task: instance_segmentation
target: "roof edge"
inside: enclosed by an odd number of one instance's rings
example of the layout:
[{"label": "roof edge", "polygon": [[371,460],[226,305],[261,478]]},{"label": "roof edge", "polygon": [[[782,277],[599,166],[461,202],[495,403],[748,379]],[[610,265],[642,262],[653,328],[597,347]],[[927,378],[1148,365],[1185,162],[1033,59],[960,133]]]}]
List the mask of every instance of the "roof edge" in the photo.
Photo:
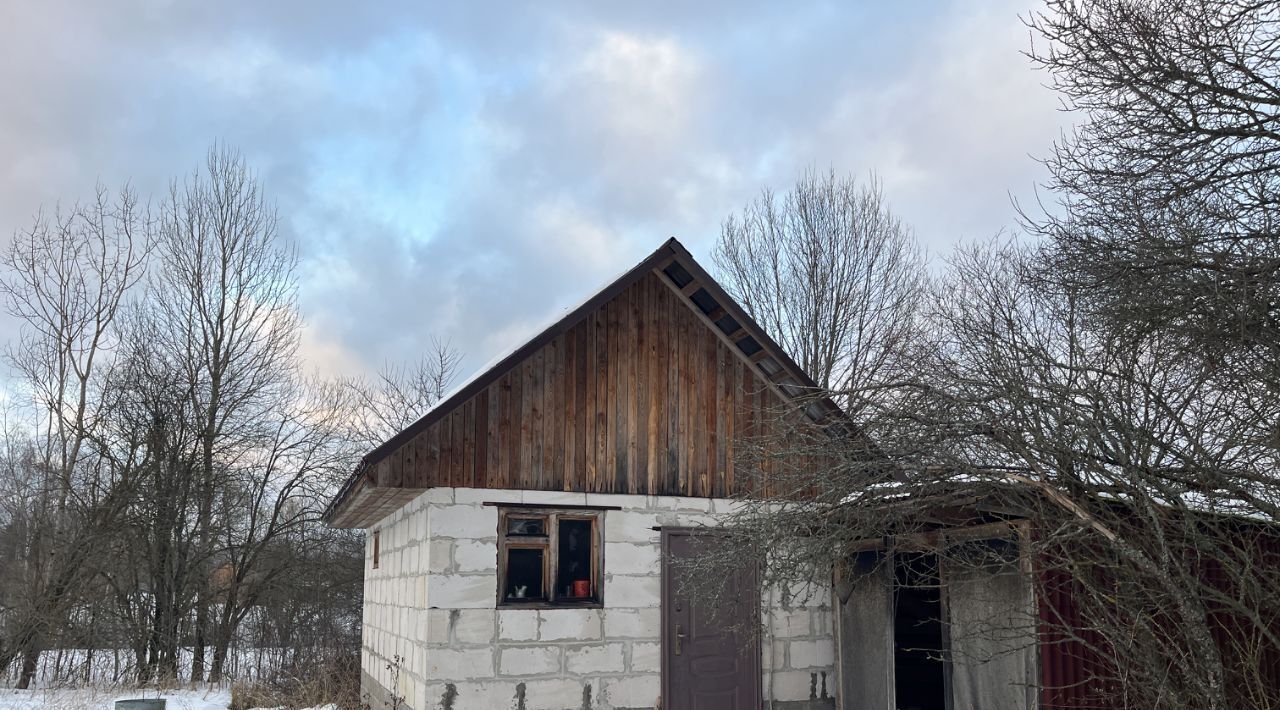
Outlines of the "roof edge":
[{"label": "roof edge", "polygon": [[652,253],[585,301],[446,397],[433,405],[427,413],[368,453],[362,458],[321,515],[326,522],[332,520],[341,506],[349,497],[359,479],[370,469],[425,429],[451,412],[454,406],[463,402],[490,385],[514,365],[520,362],[554,337],[568,330],[650,272],[668,258],[690,255],[675,237],[671,237]]}]

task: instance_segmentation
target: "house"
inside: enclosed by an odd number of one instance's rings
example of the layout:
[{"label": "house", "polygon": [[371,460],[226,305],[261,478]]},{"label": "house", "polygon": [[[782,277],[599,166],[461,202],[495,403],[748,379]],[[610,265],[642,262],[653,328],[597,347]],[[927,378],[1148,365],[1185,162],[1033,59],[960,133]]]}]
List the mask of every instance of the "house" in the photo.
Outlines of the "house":
[{"label": "house", "polygon": [[[325,513],[331,525],[367,530],[361,687],[376,707],[391,699],[413,708],[666,708],[833,708],[837,691],[830,591],[790,608],[754,582],[749,560],[731,585],[743,603],[727,605],[673,579],[672,566],[716,539],[707,533],[749,488],[746,473],[735,470],[735,440],[770,424],[767,414],[786,402],[815,425],[830,426],[844,416],[807,376],[674,238],[544,331],[468,381],[415,423],[367,455]],[[729,607],[759,618],[759,633],[739,633],[737,624],[708,624],[705,619]]]}]

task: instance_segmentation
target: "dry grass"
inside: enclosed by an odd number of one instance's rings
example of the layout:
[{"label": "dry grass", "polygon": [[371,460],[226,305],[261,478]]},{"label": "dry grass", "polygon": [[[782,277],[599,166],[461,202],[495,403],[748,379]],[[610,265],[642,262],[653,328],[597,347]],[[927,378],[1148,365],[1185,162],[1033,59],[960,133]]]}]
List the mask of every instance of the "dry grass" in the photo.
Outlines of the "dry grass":
[{"label": "dry grass", "polygon": [[274,679],[232,685],[230,710],[249,710],[253,708],[284,708],[291,710],[331,705],[343,710],[357,710],[363,707],[359,695],[359,654],[344,654],[304,668],[299,668],[296,673],[282,675]]}]

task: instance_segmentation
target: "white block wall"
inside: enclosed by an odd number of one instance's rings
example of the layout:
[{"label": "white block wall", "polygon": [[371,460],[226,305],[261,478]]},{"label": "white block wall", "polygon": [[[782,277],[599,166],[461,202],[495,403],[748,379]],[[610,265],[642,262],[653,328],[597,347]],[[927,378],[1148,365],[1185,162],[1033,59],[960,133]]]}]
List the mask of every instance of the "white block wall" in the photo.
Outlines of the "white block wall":
[{"label": "white block wall", "polygon": [[[718,499],[501,490],[432,488],[372,529],[380,531],[380,565],[372,570],[372,533],[367,540],[362,663],[367,683],[376,683],[375,694],[395,693],[409,708],[455,710],[515,707],[531,710],[653,708],[660,694],[660,539],[653,527],[712,525],[734,502]],[[497,609],[497,508],[483,502],[621,507],[604,512],[604,609]],[[765,612],[762,645],[765,698],[780,701],[806,701],[834,696],[834,643],[829,590],[817,589],[795,608],[769,607]],[[765,596],[766,605],[783,596],[771,590]],[[392,658],[401,657],[396,678]]]}]

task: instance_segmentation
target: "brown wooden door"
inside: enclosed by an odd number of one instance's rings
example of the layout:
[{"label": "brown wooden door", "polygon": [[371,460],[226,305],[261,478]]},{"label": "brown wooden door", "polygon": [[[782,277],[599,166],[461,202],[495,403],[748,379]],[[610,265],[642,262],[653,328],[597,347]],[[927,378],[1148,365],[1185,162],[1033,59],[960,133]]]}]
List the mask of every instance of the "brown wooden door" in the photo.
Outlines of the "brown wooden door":
[{"label": "brown wooden door", "polygon": [[662,586],[663,710],[756,710],[761,707],[761,658],[759,638],[759,590],[755,560],[744,560],[731,575],[688,564],[721,541],[717,534],[688,529],[662,529],[663,567]]}]

